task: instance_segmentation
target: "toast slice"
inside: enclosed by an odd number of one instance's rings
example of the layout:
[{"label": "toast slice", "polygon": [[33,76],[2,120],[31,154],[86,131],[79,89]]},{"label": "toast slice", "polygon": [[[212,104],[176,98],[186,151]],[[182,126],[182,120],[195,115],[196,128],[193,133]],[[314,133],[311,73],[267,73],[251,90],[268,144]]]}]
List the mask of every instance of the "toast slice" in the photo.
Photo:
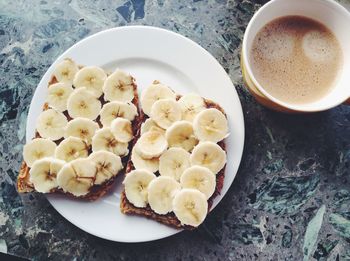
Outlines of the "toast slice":
[{"label": "toast slice", "polygon": [[[121,160],[123,167],[118,173],[114,173],[112,177],[100,184],[95,184],[90,188],[88,193],[79,197],[90,201],[97,200],[108,192],[112,186],[117,175],[125,171],[125,168],[129,158],[129,153],[125,154],[127,155],[121,156]],[[19,193],[36,192],[35,188],[32,182],[30,182],[30,168],[23,159],[17,180],[17,189]],[[137,132],[139,128],[140,122],[140,113],[138,107],[139,99],[137,90],[137,86],[133,77],[132,78],[132,82],[133,92],[134,96],[131,102],[137,109],[137,114],[131,122],[132,132],[134,136]],[[57,187],[53,189],[48,193],[56,193],[65,194],[68,196],[76,198],[78,197],[72,194],[68,192],[64,192],[62,188]],[[53,74],[48,84],[48,88],[54,84],[59,82],[58,80]],[[100,129],[104,128],[101,122],[100,115],[93,121],[98,124]],[[67,109],[62,113],[67,117],[68,122],[72,120],[72,117],[69,115]],[[109,103],[104,98],[103,94],[99,99],[102,105]],[[47,101],[43,106],[43,112],[51,108]],[[33,139],[42,137],[37,130]],[[128,144],[128,150],[131,151],[132,147],[132,140]],[[64,139],[62,138],[54,142],[58,145]],[[89,155],[92,153],[91,144],[88,151]],[[79,66],[79,70],[85,67],[83,66]],[[106,73],[107,76],[111,74]]]},{"label": "toast slice", "polygon": [[[184,229],[191,230],[196,228],[193,226],[181,224],[180,220],[176,216],[174,212],[170,212],[164,215],[158,214],[153,210],[148,203],[146,207],[142,208],[134,206],[128,199],[124,189],[121,194],[120,208],[122,213],[129,215],[136,215],[145,217],[178,229]],[[211,197],[207,200],[208,202],[208,212],[209,212],[215,198],[215,197],[219,195],[222,189],[224,183],[225,171],[226,164],[216,175],[216,185],[215,190]],[[134,147],[141,135],[141,124],[149,118],[141,108],[139,122],[140,126],[133,142]],[[206,108],[214,108],[222,112],[226,116],[224,111],[220,105],[208,99],[202,98],[204,102]],[[126,175],[135,169],[134,165],[130,157],[125,170]],[[216,143],[226,152],[225,142],[223,141]],[[176,100],[180,99],[182,95],[177,95]],[[156,176],[160,176],[160,172],[155,172]],[[153,83],[159,83],[157,80]]]}]

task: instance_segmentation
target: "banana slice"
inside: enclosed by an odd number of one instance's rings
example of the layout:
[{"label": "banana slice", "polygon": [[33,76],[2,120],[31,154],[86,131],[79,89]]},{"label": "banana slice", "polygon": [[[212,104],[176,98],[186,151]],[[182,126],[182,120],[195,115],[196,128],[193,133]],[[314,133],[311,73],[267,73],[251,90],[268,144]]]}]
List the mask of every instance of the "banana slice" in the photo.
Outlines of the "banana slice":
[{"label": "banana slice", "polygon": [[79,158],[72,161],[64,165],[57,175],[57,181],[58,185],[62,188],[64,192],[68,192],[77,197],[87,195],[94,183],[96,172],[96,167],[94,163],[88,159]]},{"label": "banana slice", "polygon": [[194,118],[193,124],[194,132],[197,138],[201,141],[207,141],[218,142],[222,140],[227,136],[228,132],[228,123],[226,118],[224,114],[220,111],[214,108],[210,108],[202,111]]},{"label": "banana slice", "polygon": [[127,155],[129,151],[128,148],[128,143],[120,142],[116,139],[115,138],[109,127],[107,127],[96,131],[96,132],[92,139],[92,151],[94,152],[102,150],[109,151],[119,156],[123,156]]},{"label": "banana slice", "polygon": [[175,195],[181,188],[180,184],[172,178],[164,176],[161,176],[154,179],[149,183],[148,188],[148,201],[150,206],[152,210],[159,214],[166,214],[172,211],[173,207],[172,202]]},{"label": "banana slice", "polygon": [[101,184],[107,181],[111,178],[117,175],[119,172],[123,167],[120,157],[111,152],[105,151],[96,151],[98,152],[94,152],[87,158],[90,160],[95,163],[96,169],[96,178],[94,184],[100,185]]},{"label": "banana slice", "polygon": [[150,131],[154,131],[162,133],[162,135],[166,136],[165,135],[165,130],[159,127],[153,126],[151,126],[149,130]]},{"label": "banana slice", "polygon": [[72,94],[69,97],[67,101],[67,108],[69,115],[73,118],[81,117],[86,118],[93,120],[96,119],[100,112],[101,108],[101,102],[89,91],[85,87],[81,87],[81,88],[74,90]]},{"label": "banana slice", "polygon": [[164,134],[165,134],[165,130],[160,127],[150,118],[148,118],[145,122],[141,124],[141,135],[142,135],[148,131],[152,130],[156,130],[162,132]]},{"label": "banana slice", "polygon": [[112,121],[115,119],[119,117],[127,119],[131,121],[135,120],[134,119],[138,114],[136,106],[132,103],[129,103],[114,101],[112,102],[106,103],[103,107],[100,113],[100,120],[104,127],[109,127]]},{"label": "banana slice", "polygon": [[96,131],[99,129],[99,125],[95,122],[89,119],[85,118],[78,117],[68,122],[67,127],[66,126],[64,137],[67,138],[71,136],[76,137],[77,137],[83,140],[89,145],[91,144],[91,140]]},{"label": "banana slice", "polygon": [[195,227],[199,226],[204,220],[207,214],[208,210],[208,205],[206,197],[203,193],[195,189],[188,189],[184,188],[177,193],[174,198],[173,203],[173,211],[178,219],[180,220],[181,224],[185,225],[189,225]]},{"label": "banana slice", "polygon": [[84,158],[88,156],[88,147],[86,143],[81,139],[76,137],[69,137],[65,139],[64,139],[57,147],[55,151],[55,157],[64,161],[69,162],[78,158]]},{"label": "banana slice", "polygon": [[134,93],[133,78],[129,75],[122,71],[118,69],[114,72],[114,73],[107,77],[106,81],[104,83],[103,88],[104,96],[105,100],[109,101],[113,101],[130,102],[132,101],[134,97]]},{"label": "banana slice", "polygon": [[196,189],[205,194],[206,198],[209,199],[213,194],[215,190],[216,186],[216,176],[208,169],[204,167],[198,166],[192,166],[184,171],[183,175],[181,177],[180,182],[182,187],[185,188],[191,188]]},{"label": "banana slice", "polygon": [[44,111],[42,111],[37,120],[36,127],[36,129],[42,138],[47,138],[53,140],[53,141],[61,139],[64,135],[64,129],[66,126],[68,122],[66,118],[62,113],[57,111],[53,109],[49,109]]},{"label": "banana slice", "polygon": [[177,148],[173,147],[174,148],[170,148],[165,152],[163,153],[159,159],[159,171],[162,176],[169,176],[179,181],[184,171],[191,166],[190,161],[190,153],[189,153],[185,150],[181,148]]},{"label": "banana slice", "polygon": [[67,110],[67,100],[70,95],[73,91],[73,89],[71,86],[71,84],[67,83],[66,83],[61,82],[50,85],[48,89],[48,94],[47,101],[49,106],[54,109],[61,112]]},{"label": "banana slice", "polygon": [[212,171],[215,175],[216,174],[225,166],[226,162],[226,154],[224,150],[218,145],[215,143],[208,141],[206,142],[201,142],[194,148],[190,157],[191,165],[197,165],[205,167]]},{"label": "banana slice", "polygon": [[125,187],[125,193],[128,200],[135,206],[141,208],[146,207],[146,206],[148,202],[148,186],[151,181],[157,177],[153,174],[153,173],[143,169],[139,169],[141,170],[134,170],[127,174],[123,182],[123,183]]},{"label": "banana slice", "polygon": [[151,114],[151,109],[154,103],[159,100],[162,99],[170,99],[175,101],[176,99],[176,95],[170,88],[163,84],[156,82],[155,82],[142,92],[140,100],[142,109],[144,113],[148,116],[152,115]]},{"label": "banana slice", "polygon": [[181,108],[182,114],[182,119],[188,121],[192,122],[196,115],[200,112],[206,108],[205,105],[203,98],[196,94],[191,93],[183,96],[178,100],[178,102]]},{"label": "banana slice", "polygon": [[193,128],[191,123],[187,121],[177,121],[172,124],[166,131],[166,132],[165,136],[167,140],[170,147],[180,147],[186,150],[187,151],[191,151],[193,148],[198,142],[198,141],[194,135]]},{"label": "banana slice", "polygon": [[111,131],[116,139],[121,142],[128,142],[132,140],[134,136],[133,135],[132,125],[130,121],[126,119],[118,117],[119,118],[114,119],[111,124]]},{"label": "banana slice", "polygon": [[48,139],[41,138],[37,138],[32,140],[28,143],[24,145],[23,152],[23,158],[26,163],[28,167],[32,167],[33,163],[41,158],[54,156],[56,147],[57,147],[55,143],[52,141]]},{"label": "banana slice", "polygon": [[158,171],[159,167],[159,159],[157,158],[147,159],[143,159],[139,154],[134,145],[134,149],[133,147],[131,155],[131,160],[136,170],[137,169],[145,169],[154,173]]},{"label": "banana slice", "polygon": [[61,168],[64,166],[65,162],[61,160],[52,158],[42,158],[42,159],[35,161],[29,172],[30,174],[30,182],[33,183],[35,190],[42,193],[48,193],[58,186],[56,177]]},{"label": "banana slice", "polygon": [[156,158],[160,156],[167,148],[168,144],[164,136],[161,132],[155,131],[149,131],[142,135],[137,142],[135,146],[136,146],[138,152],[142,158],[147,159]]},{"label": "banana slice", "polygon": [[101,68],[94,66],[88,66],[79,70],[76,74],[73,81],[73,84],[75,88],[79,88],[84,87],[91,92],[94,96],[98,98],[102,95],[102,88],[106,79],[107,75],[106,74]]},{"label": "banana slice", "polygon": [[155,102],[152,107],[151,110],[151,117],[161,128],[166,129],[172,125],[175,121],[177,121],[181,120],[181,109],[179,105],[176,101],[169,99],[162,99],[160,100]]},{"label": "banana slice", "polygon": [[79,69],[77,65],[76,65],[74,61],[68,58],[65,58],[63,61],[58,64],[54,70],[53,74],[57,80],[58,82],[69,83],[67,84],[72,84],[74,78]]}]

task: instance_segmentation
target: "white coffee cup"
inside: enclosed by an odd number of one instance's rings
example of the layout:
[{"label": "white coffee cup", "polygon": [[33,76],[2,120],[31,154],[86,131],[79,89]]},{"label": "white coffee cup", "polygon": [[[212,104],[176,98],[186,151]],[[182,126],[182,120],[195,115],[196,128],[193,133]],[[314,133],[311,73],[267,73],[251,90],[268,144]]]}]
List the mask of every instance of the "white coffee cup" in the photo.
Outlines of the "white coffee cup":
[{"label": "white coffee cup", "polygon": [[[345,102],[350,103],[350,14],[343,6],[332,0],[272,0],[259,9],[251,19],[245,31],[242,47],[241,65],[243,77],[248,88],[258,101],[264,105],[273,109],[288,112],[313,112],[326,110]],[[284,102],[274,97],[265,90],[256,79],[252,70],[250,52],[256,34],[268,23],[276,18],[291,15],[297,15],[309,17],[323,24],[331,30],[339,41],[343,54],[343,66],[339,72],[333,89],[325,96],[319,100],[309,103],[295,105]]]}]

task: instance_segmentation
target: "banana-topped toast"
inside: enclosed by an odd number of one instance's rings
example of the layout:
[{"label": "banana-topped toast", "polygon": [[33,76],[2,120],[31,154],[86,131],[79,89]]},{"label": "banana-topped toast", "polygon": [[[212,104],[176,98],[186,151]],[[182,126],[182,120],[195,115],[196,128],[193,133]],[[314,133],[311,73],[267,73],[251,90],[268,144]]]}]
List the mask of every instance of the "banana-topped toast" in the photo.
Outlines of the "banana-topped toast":
[{"label": "banana-topped toast", "polygon": [[226,153],[224,140],[228,133],[228,122],[224,111],[219,105],[196,94],[188,94],[181,96],[175,93],[172,89],[155,80],[151,85],[142,92],[140,99],[141,110],[139,119],[142,123],[134,140],[130,158],[126,168],[126,174],[123,182],[124,188],[121,197],[120,209],[123,213],[143,216],[177,228],[193,229],[201,224],[207,216],[214,199],[220,192],[223,186],[226,161]]},{"label": "banana-topped toast", "polygon": [[35,137],[23,147],[23,161],[17,181],[18,192],[62,193],[74,197],[95,200],[106,194],[111,187],[117,175],[125,172],[120,207],[122,213],[140,215],[177,228],[193,229],[201,224],[207,216],[214,199],[220,192],[223,186],[226,161],[225,138],[228,134],[228,122],[224,111],[217,103],[195,94],[178,95],[169,87],[157,81],[143,91],[139,102],[135,79],[129,74],[118,69],[109,74],[98,66],[81,66],[67,58],[57,65],[48,84],[48,95],[42,111],[37,117]]},{"label": "banana-topped toast", "polygon": [[17,186],[19,192],[64,193],[76,197],[94,200],[105,194],[111,186],[115,178],[124,168],[127,162],[132,141],[137,130],[139,121],[137,86],[132,76],[118,69],[109,74],[99,67],[95,66],[78,66],[72,59],[65,59],[55,68],[48,86],[48,95],[41,114],[37,117],[35,137],[23,147],[23,161],[17,181]]}]

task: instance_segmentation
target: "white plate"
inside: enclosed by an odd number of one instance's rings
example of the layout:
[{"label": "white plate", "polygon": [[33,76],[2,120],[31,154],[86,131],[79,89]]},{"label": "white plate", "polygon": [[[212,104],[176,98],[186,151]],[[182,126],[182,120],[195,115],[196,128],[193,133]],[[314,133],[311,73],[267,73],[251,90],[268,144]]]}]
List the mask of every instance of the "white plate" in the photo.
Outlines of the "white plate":
[{"label": "white plate", "polygon": [[[26,133],[27,142],[34,136],[36,119],[41,111],[47,95],[47,85],[54,68],[63,58],[68,57],[83,65],[96,65],[108,70],[112,70],[118,67],[130,73],[135,77],[140,92],[156,79],[168,85],[180,94],[195,92],[220,104],[227,113],[230,127],[230,136],[226,139],[228,160],[226,168],[225,179],[221,195],[214,199],[214,208],[226,193],[233,181],[238,169],[243,151],[244,139],[244,120],[241,106],[238,96],[230,79],[219,63],[204,49],[192,41],[178,34],[160,28],[141,26],[129,26],[110,29],[93,35],[79,42],[67,50],[55,61],[42,78],[34,94],[29,111]],[[118,178],[110,194],[95,202],[86,202],[65,197],[61,195],[47,195],[48,199],[54,208],[64,217],[76,226],[93,235],[110,240],[122,242],[140,242],[160,239],[177,233],[182,230],[177,230],[142,217],[123,215],[119,209],[122,176]]]}]

